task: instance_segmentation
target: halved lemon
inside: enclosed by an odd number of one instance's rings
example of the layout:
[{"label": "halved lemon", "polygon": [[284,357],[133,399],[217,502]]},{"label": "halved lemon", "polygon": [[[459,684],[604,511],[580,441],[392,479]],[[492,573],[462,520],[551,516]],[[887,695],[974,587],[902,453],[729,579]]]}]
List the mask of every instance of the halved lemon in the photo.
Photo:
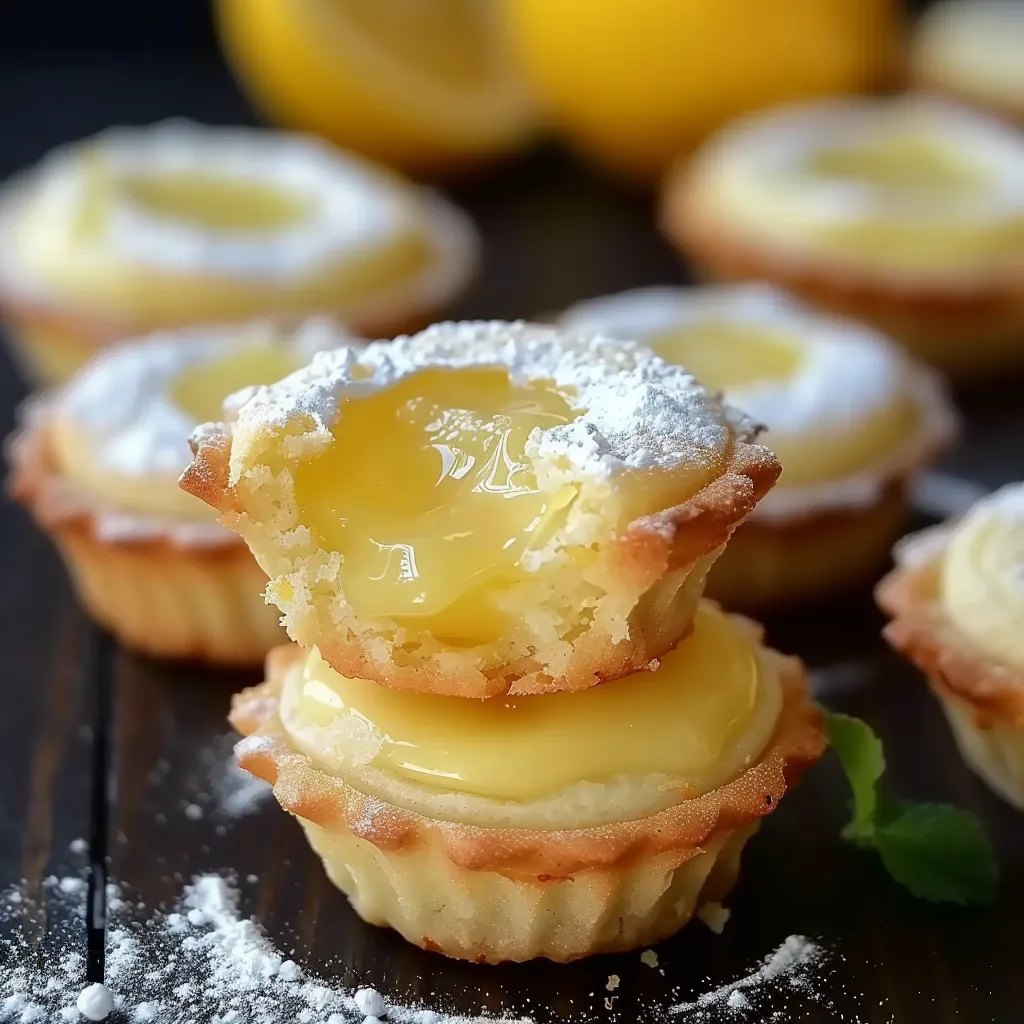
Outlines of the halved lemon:
[{"label": "halved lemon", "polygon": [[320,134],[345,147],[412,171],[431,171],[475,163],[517,149],[532,136],[536,123],[533,106],[505,51],[492,0],[216,0],[217,21],[226,56],[253,99],[275,122]]}]

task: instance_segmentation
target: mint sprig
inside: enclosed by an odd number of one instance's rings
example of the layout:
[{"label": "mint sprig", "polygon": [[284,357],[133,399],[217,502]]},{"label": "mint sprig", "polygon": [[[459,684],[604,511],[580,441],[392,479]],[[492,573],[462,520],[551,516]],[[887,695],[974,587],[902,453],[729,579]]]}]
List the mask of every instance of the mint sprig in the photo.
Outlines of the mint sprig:
[{"label": "mint sprig", "polygon": [[947,805],[905,802],[890,797],[878,787],[886,765],[881,741],[866,723],[851,716],[825,711],[826,725],[832,747],[839,757],[853,794],[853,817],[843,830],[843,837],[861,846],[877,850],[888,873],[915,897],[934,902],[985,904],[994,901],[998,882],[998,866],[991,846],[978,820],[970,813]]}]

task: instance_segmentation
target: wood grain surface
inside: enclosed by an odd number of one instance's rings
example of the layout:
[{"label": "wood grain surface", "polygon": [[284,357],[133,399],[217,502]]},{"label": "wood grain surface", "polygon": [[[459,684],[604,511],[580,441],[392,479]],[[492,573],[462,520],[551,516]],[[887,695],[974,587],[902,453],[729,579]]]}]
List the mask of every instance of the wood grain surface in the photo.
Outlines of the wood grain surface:
[{"label": "wood grain surface", "polygon": [[[829,758],[768,820],[749,849],[728,928],[720,938],[696,924],[658,949],[660,970],[641,963],[638,955],[602,957],[567,967],[544,963],[492,968],[457,963],[410,947],[391,932],[363,925],[329,884],[296,825],[267,798],[232,814],[225,806],[230,738],[224,718],[230,693],[252,678],[153,662],[116,649],[74,609],[66,578],[46,540],[7,504],[0,504],[0,628],[4,719],[0,777],[0,889],[24,877],[26,891],[39,891],[46,874],[85,867],[67,849],[74,837],[91,837],[97,882],[106,868],[123,893],[152,907],[168,904],[195,873],[231,870],[239,880],[245,911],[255,914],[278,946],[318,973],[349,984],[371,983],[396,1000],[444,994],[446,1003],[470,1010],[515,1011],[545,1020],[654,1021],[658,1008],[742,975],[793,932],[813,937],[829,951],[818,1000],[787,990],[773,1007],[782,1021],[1017,1022],[1024,988],[1017,949],[1024,908],[1024,823],[974,779],[961,763],[939,713],[918,675],[887,650],[879,637],[880,617],[864,592],[768,624],[770,642],[809,661],[823,702],[868,719],[886,740],[892,786],[905,796],[949,800],[977,811],[998,845],[1004,876],[998,905],[983,912],[943,911],[914,902],[888,880],[872,858],[840,843],[838,835],[848,800],[836,766]],[[680,280],[683,268],[652,227],[650,198],[618,191],[556,152],[545,149],[483,179],[457,184],[452,192],[476,217],[486,240],[484,271],[456,315],[506,317],[545,315],[583,297],[632,286]],[[56,142],[80,136],[112,121],[146,121],[176,113],[211,121],[249,120],[250,115],[221,71],[172,66],[66,67],[59,73],[9,70],[0,74],[3,174],[35,158]],[[1017,386],[962,397],[969,424],[964,443],[946,460],[949,471],[988,488],[1024,474],[1024,413]],[[0,366],[0,419],[7,428],[18,387],[9,365]],[[38,940],[58,927],[71,929],[88,949],[88,922],[40,920]],[[93,971],[101,965],[102,916],[93,919]],[[622,978],[608,1010],[605,984],[611,973]]]}]

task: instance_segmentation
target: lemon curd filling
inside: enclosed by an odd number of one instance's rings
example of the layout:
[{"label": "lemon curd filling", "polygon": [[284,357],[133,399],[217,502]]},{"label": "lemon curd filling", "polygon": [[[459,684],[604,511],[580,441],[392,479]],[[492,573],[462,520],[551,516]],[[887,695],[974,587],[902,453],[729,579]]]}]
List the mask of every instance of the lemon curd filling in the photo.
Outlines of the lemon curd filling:
[{"label": "lemon curd filling", "polygon": [[[157,216],[191,222],[217,231],[272,232],[297,224],[316,214],[316,204],[310,197],[291,192],[280,186],[213,174],[180,173],[176,174],[124,175],[111,181],[111,189]],[[102,186],[96,191],[102,194]]]},{"label": "lemon curd filling", "polygon": [[553,795],[581,781],[599,782],[614,776],[666,775],[697,795],[733,779],[761,753],[772,734],[782,704],[777,673],[763,661],[752,637],[713,605],[704,602],[697,613],[693,633],[662,660],[656,671],[643,671],[581,692],[480,700],[398,692],[365,680],[344,678],[323,662],[315,648],[286,677],[281,716],[294,741],[308,754],[338,773],[366,764],[423,785],[502,800],[525,802]]},{"label": "lemon curd filling", "polygon": [[[810,354],[810,348],[795,335],[777,327],[710,321],[677,327],[653,336],[647,343],[667,361],[683,365],[707,387],[724,391],[729,399],[743,408],[745,397],[766,388],[778,391],[780,405],[786,406],[785,388],[797,386],[797,378]],[[835,421],[802,431],[789,431],[778,423],[769,422],[766,441],[784,467],[778,487],[782,489],[824,483],[850,475],[885,458],[902,437],[915,427],[918,414],[910,399],[898,399],[853,421],[836,416]]]},{"label": "lemon curd filling", "polygon": [[333,431],[335,442],[323,455],[300,465],[295,474],[300,520],[315,531],[323,545],[342,554],[341,583],[347,600],[362,614],[400,620],[412,618],[466,643],[489,636],[500,624],[485,588],[496,588],[522,574],[521,555],[544,544],[575,498],[575,488],[567,485],[554,494],[541,493],[523,449],[532,430],[570,422],[576,415],[563,395],[543,383],[514,387],[504,370],[476,369],[460,371],[424,370],[383,391],[345,403]]},{"label": "lemon curd filling", "polygon": [[[213,509],[177,487],[177,478],[188,463],[187,435],[197,424],[220,417],[224,398],[246,386],[269,384],[298,369],[303,359],[286,349],[268,343],[252,345],[212,359],[207,357],[185,363],[157,395],[138,396],[128,419],[111,432],[98,437],[87,418],[74,412],[60,414],[53,436],[54,454],[63,474],[123,511],[167,517],[214,520]],[[124,385],[114,373],[108,383],[112,390]],[[119,398],[111,394],[110,405],[123,409]]]},{"label": "lemon curd filling", "polygon": [[971,192],[982,192],[994,183],[992,173],[974,163],[956,147],[923,134],[908,134],[861,141],[856,144],[822,148],[811,153],[806,163],[807,171],[816,178],[859,182],[878,189],[906,191],[914,199],[926,198],[933,202]]},{"label": "lemon curd filling", "polygon": [[[333,430],[334,442],[323,454],[299,464],[294,475],[299,522],[312,529],[322,548],[341,554],[340,581],[345,598],[359,615],[384,618],[416,630],[427,630],[450,646],[470,646],[495,640],[510,623],[501,605],[501,593],[528,576],[523,557],[544,547],[565,521],[580,491],[577,484],[562,484],[549,493],[540,488],[525,449],[530,433],[569,423],[583,412],[570,406],[572,396],[543,381],[514,386],[504,368],[424,369],[385,389],[344,402]],[[660,509],[658,488],[686,486],[685,500],[717,472],[722,456],[713,453],[698,467],[667,474],[656,471],[637,472],[631,491],[632,502]],[[578,566],[594,554],[583,550],[572,552]]]},{"label": "lemon curd filling", "polygon": [[177,376],[170,388],[170,396],[175,405],[197,424],[217,420],[223,415],[223,403],[226,397],[248,386],[268,385],[292,373],[300,367],[301,361],[295,354],[281,347],[267,345],[249,348],[213,361],[189,366]]},{"label": "lemon curd filling", "polygon": [[956,626],[985,653],[1018,669],[1024,670],[1024,538],[1024,484],[1002,490],[974,508],[954,530],[944,555],[940,572],[940,602],[943,609]]}]

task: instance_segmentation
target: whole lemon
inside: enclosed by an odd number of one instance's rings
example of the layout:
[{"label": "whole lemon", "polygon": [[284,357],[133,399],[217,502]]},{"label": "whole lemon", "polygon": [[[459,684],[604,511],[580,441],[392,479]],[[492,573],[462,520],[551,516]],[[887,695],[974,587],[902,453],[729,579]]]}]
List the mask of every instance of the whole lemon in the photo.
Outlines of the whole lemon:
[{"label": "whole lemon", "polygon": [[803,97],[865,90],[881,85],[892,71],[898,51],[898,10],[893,0],[501,0],[511,44],[550,119],[577,147],[614,171],[636,177],[652,177],[724,123],[749,110]]}]

